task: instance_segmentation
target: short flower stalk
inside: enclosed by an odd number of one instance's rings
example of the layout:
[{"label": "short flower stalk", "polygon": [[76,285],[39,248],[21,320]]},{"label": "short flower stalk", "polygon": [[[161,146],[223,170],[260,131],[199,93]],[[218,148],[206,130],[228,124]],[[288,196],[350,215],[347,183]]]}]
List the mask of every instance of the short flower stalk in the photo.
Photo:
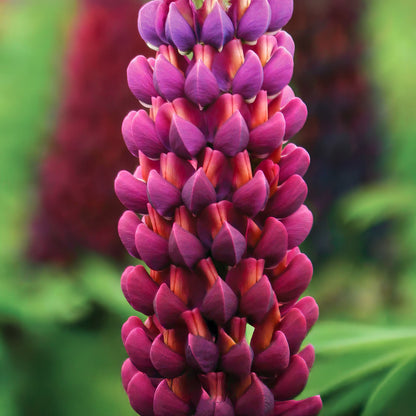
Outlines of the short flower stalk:
[{"label": "short flower stalk", "polygon": [[[129,112],[123,123],[122,130],[127,147],[140,163],[135,172],[121,171],[115,181],[116,194],[127,209],[119,220],[119,235],[128,252],[146,265],[128,266],[121,277],[123,294],[134,309],[148,316],[144,323],[137,317],[130,317],[122,329],[122,339],[129,357],[122,366],[122,382],[134,410],[142,416],[198,415],[203,416],[267,416],[311,416],[319,414],[322,404],[319,396],[294,401],[305,386],[314,360],[314,350],[311,345],[301,348],[305,337],[318,317],[318,306],[312,297],[300,297],[312,279],[312,263],[298,248],[312,227],[312,214],[304,204],[308,188],[302,178],[309,165],[309,156],[304,149],[288,142],[304,125],[307,114],[306,107],[288,85],[292,76],[294,46],[290,35],[281,29],[291,17],[293,7],[292,0],[206,1],[199,7],[187,0],[153,0],[141,9],[138,20],[139,32],[150,47],[157,50],[155,58],[136,57],[129,66],[127,72],[129,87],[140,103],[150,109]],[[249,325],[255,329],[249,342],[245,336]]]}]

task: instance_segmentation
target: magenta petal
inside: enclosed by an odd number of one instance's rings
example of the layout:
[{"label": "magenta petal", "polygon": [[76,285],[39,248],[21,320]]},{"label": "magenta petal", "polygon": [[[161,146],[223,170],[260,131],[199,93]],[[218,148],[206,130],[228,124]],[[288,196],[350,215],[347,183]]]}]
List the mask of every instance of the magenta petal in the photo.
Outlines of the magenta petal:
[{"label": "magenta petal", "polygon": [[174,115],[171,123],[169,135],[169,139],[172,150],[179,156],[185,159],[191,159],[199,153],[206,144],[206,140],[204,134],[192,123],[176,115]]},{"label": "magenta petal", "polygon": [[217,401],[217,399],[212,399],[207,394],[205,398],[203,394],[199,402],[194,416],[235,416],[234,409],[231,401],[227,398],[226,400],[222,401]]},{"label": "magenta petal", "polygon": [[275,95],[283,89],[291,80],[293,73],[293,56],[283,47],[278,47],[264,67],[264,80],[262,89],[266,90],[269,96]]},{"label": "magenta petal", "polygon": [[293,12],[293,0],[268,0],[271,8],[271,17],[270,24],[268,28],[268,32],[274,32],[286,25],[292,16]]},{"label": "magenta petal", "polygon": [[307,330],[308,332],[317,320],[319,316],[319,308],[314,298],[308,296],[303,298],[296,303],[294,307],[300,310],[306,319]]},{"label": "magenta petal", "polygon": [[274,290],[279,301],[280,302],[288,302],[298,298],[308,286],[311,280],[313,272],[313,267],[311,262],[305,254],[300,253],[292,260],[284,271],[277,278],[272,284]]},{"label": "magenta petal", "polygon": [[267,0],[252,0],[249,6],[239,22],[237,29],[237,37],[245,41],[250,42],[256,41],[261,36],[265,33],[269,26],[271,15],[270,7]]},{"label": "magenta petal", "polygon": [[309,369],[304,360],[297,355],[291,357],[289,366],[282,374],[278,376],[276,384],[273,386],[272,391],[276,400],[289,400],[300,394],[306,385],[309,375]]},{"label": "magenta petal", "polygon": [[217,323],[218,325],[223,326],[234,315],[237,310],[238,304],[238,300],[235,294],[225,281],[220,278],[219,277],[207,293],[204,299],[200,309],[203,315],[207,318]]},{"label": "magenta petal", "polygon": [[174,294],[164,282],[160,287],[155,297],[154,302],[154,308],[157,316],[161,324],[167,329],[173,328],[180,323],[182,319],[181,314],[187,309],[185,304],[183,303],[181,299]]},{"label": "magenta petal", "polygon": [[288,140],[301,130],[305,123],[307,118],[307,108],[303,101],[296,97],[289,101],[290,102],[281,109],[284,116],[286,124],[285,140]]},{"label": "magenta petal", "polygon": [[144,267],[138,264],[127,276],[125,286],[128,296],[128,301],[134,309],[147,315],[151,315],[154,313],[153,306],[153,300],[158,290],[158,286],[149,275]]},{"label": "magenta petal", "polygon": [[172,152],[161,155],[160,162],[160,168],[162,176],[172,184],[179,189],[182,189],[184,185],[188,180],[195,172],[195,169],[190,162],[181,158],[177,156]]},{"label": "magenta petal", "polygon": [[163,43],[156,31],[155,22],[155,18],[159,4],[162,2],[158,0],[147,3],[142,6],[139,12],[138,21],[138,28],[140,35],[148,45],[154,49],[161,45]]},{"label": "magenta petal", "polygon": [[142,151],[147,157],[157,159],[166,149],[157,136],[157,134],[154,123],[145,110],[139,110],[136,114],[132,122],[132,131],[134,140],[138,150]]},{"label": "magenta petal", "polygon": [[127,77],[128,85],[130,89],[137,99],[145,104],[151,105],[152,101],[152,97],[156,97],[157,93],[154,87],[153,80],[153,70],[150,65],[148,61],[144,56],[140,55],[133,59],[130,63],[127,69]]},{"label": "magenta petal", "polygon": [[182,202],[180,190],[170,183],[161,177],[161,175],[154,170],[152,170],[149,175],[147,186],[147,192],[149,201],[158,213],[163,216],[172,217],[174,213],[175,208],[179,206]]},{"label": "magenta petal", "polygon": [[199,59],[192,68],[186,78],[185,85],[185,93],[190,100],[196,104],[200,105],[203,107],[213,102],[218,97],[220,92],[216,78],[204,63]]},{"label": "magenta petal", "polygon": [[126,208],[141,214],[147,214],[147,203],[148,203],[146,183],[143,181],[136,178],[127,171],[124,170],[119,172],[115,180],[115,191],[118,198]]},{"label": "magenta petal", "polygon": [[250,132],[250,138],[248,148],[248,150],[258,155],[268,154],[274,151],[282,144],[285,131],[285,122],[283,114],[279,112],[277,112],[268,120],[264,123],[258,126]]},{"label": "magenta petal", "polygon": [[307,325],[306,320],[304,316],[300,310],[296,308],[291,308],[288,312],[283,318],[279,326],[279,330],[283,332],[287,339],[290,349],[291,354],[297,353],[299,349],[301,344],[305,337],[307,332]]},{"label": "magenta petal", "polygon": [[121,370],[121,376],[123,388],[124,388],[127,393],[127,388],[129,383],[134,376],[138,371],[137,369],[131,361],[130,359],[126,359],[123,364]]},{"label": "magenta petal", "polygon": [[118,233],[121,241],[124,246],[130,255],[137,258],[140,258],[139,254],[136,247],[135,240],[135,235],[137,227],[142,223],[137,216],[133,211],[125,211],[120,218],[118,225]]},{"label": "magenta petal", "polygon": [[154,270],[164,270],[170,263],[168,252],[168,241],[163,238],[149,229],[145,224],[141,223],[137,228],[135,236],[135,243],[141,258],[146,264],[148,266]]},{"label": "magenta petal", "polygon": [[280,331],[275,331],[272,341],[267,349],[255,355],[253,363],[253,370],[255,370],[257,374],[264,376],[273,376],[277,373],[279,373],[288,367],[290,358],[290,352],[287,340],[284,334]]},{"label": "magenta petal", "polygon": [[151,342],[149,338],[143,329],[138,327],[132,330],[127,337],[124,345],[129,356],[132,362],[138,370],[143,372],[151,376],[158,375],[154,368],[150,360],[150,355]]},{"label": "magenta petal", "polygon": [[165,30],[166,36],[170,42],[176,46],[178,50],[184,52],[189,51],[192,49],[196,42],[195,34],[193,29],[179,11],[177,6],[176,6],[175,2],[170,3],[170,4],[165,26]]},{"label": "magenta petal", "polygon": [[196,236],[185,230],[176,223],[174,223],[169,239],[169,252],[172,262],[176,265],[191,268],[205,256],[205,250],[202,244]]},{"label": "magenta petal", "polygon": [[274,405],[274,400],[273,395],[269,389],[262,383],[254,373],[251,374],[252,383],[242,396],[237,401],[235,404],[235,410],[237,415],[242,416],[265,416],[270,415]]},{"label": "magenta petal", "polygon": [[275,301],[275,297],[269,280],[265,274],[261,279],[252,286],[240,299],[239,311],[241,315],[246,316],[249,322],[253,324],[260,323],[273,305]]},{"label": "magenta petal", "polygon": [[232,88],[233,94],[240,94],[245,99],[250,99],[256,96],[263,84],[263,69],[259,58],[255,52],[249,50],[245,56],[245,61],[241,67],[238,70],[232,82]]},{"label": "magenta petal", "polygon": [[302,205],[306,198],[308,190],[306,183],[299,175],[293,175],[279,187],[276,192],[270,200],[265,211],[266,215],[281,218],[287,217],[295,212]]},{"label": "magenta petal", "polygon": [[217,345],[213,342],[202,337],[197,335],[189,334],[188,337],[188,341],[186,349],[186,358],[188,363],[199,372],[207,373],[215,370],[219,357],[219,353]]},{"label": "magenta petal", "polygon": [[249,140],[249,131],[246,123],[240,112],[237,110],[225,123],[220,126],[215,135],[213,145],[216,150],[220,151],[229,157],[234,157],[238,153],[245,149]]},{"label": "magenta petal", "polygon": [[153,408],[153,404],[155,389],[151,381],[148,376],[140,372],[138,372],[131,380],[128,386],[127,391],[130,403],[133,409],[142,416],[154,416]]},{"label": "magenta petal", "polygon": [[183,96],[184,90],[185,77],[182,72],[168,61],[163,55],[159,55],[156,59],[155,63],[155,67],[153,77],[154,85],[156,89],[162,97],[170,101],[172,101],[176,98]]},{"label": "magenta petal", "polygon": [[133,120],[136,115],[137,111],[130,111],[124,119],[122,125],[122,135],[127,148],[133,156],[138,157],[138,152],[139,150],[136,142],[133,136],[132,125]]},{"label": "magenta petal", "polygon": [[312,368],[315,358],[315,352],[314,347],[310,344],[305,347],[305,348],[301,350],[298,354],[305,362],[310,370]]},{"label": "magenta petal", "polygon": [[216,2],[212,10],[206,18],[203,24],[201,32],[201,41],[206,44],[210,45],[216,48],[216,49],[220,49],[233,38],[234,34],[234,26],[231,20],[225,12],[223,8]]},{"label": "magenta petal", "polygon": [[155,369],[164,377],[168,378],[172,378],[180,376],[185,371],[186,365],[185,358],[168,347],[163,341],[163,335],[159,334],[155,339],[152,344],[150,351],[150,358]]},{"label": "magenta petal", "polygon": [[310,163],[310,157],[308,153],[304,148],[296,146],[292,144],[288,144],[283,151],[281,158],[279,162],[280,171],[279,176],[279,182],[282,183],[286,181],[289,177],[295,174],[302,176],[306,173]]},{"label": "magenta petal", "polygon": [[186,416],[190,415],[191,409],[190,405],[175,395],[169,387],[167,380],[165,379],[160,383],[156,389],[154,397],[154,413],[151,415],[164,416]]},{"label": "magenta petal", "polygon": [[240,188],[234,193],[232,201],[235,207],[250,217],[256,216],[260,211],[264,209],[269,197],[269,184],[262,170],[259,170],[252,179]]},{"label": "magenta petal", "polygon": [[136,316],[132,316],[127,319],[127,320],[123,325],[121,331],[121,338],[123,342],[123,344],[125,343],[127,338],[131,331],[137,328],[140,328],[145,329],[144,325],[140,319]]},{"label": "magenta petal", "polygon": [[288,237],[286,229],[282,223],[275,218],[269,216],[265,222],[261,237],[253,253],[254,257],[258,259],[264,259],[266,268],[276,267],[286,254],[288,241]]},{"label": "magenta petal", "polygon": [[211,250],[212,250],[212,254],[215,260],[220,261],[232,266],[238,263],[241,259],[246,249],[246,241],[244,236],[235,228],[227,222],[224,222],[220,230],[214,239]]},{"label": "magenta petal", "polygon": [[122,274],[120,281],[120,283],[123,294],[128,302],[130,303],[129,296],[127,288],[127,280],[128,274],[135,268],[132,266],[128,266],[124,271]]},{"label": "magenta petal", "polygon": [[221,356],[220,368],[228,374],[241,378],[250,374],[253,358],[253,352],[251,348],[247,343],[244,338],[243,341],[232,346],[230,350],[225,354]]},{"label": "magenta petal", "polygon": [[303,204],[296,212],[289,216],[281,220],[287,231],[288,237],[288,248],[289,250],[300,245],[305,239],[309,233],[312,227],[313,220],[313,216],[310,210]]},{"label": "magenta petal", "polygon": [[317,416],[320,412],[322,408],[322,401],[320,396],[314,396],[309,398],[297,401],[296,400],[282,401],[276,401],[273,416]]},{"label": "magenta petal", "polygon": [[[292,56],[293,58],[295,51],[295,44],[292,37],[286,32],[282,30],[277,33],[275,37],[277,42],[277,45],[280,46],[284,47]],[[288,1],[292,1],[294,0],[290,0]]]},{"label": "magenta petal", "polygon": [[186,206],[192,213],[196,213],[212,203],[216,202],[216,193],[214,188],[212,184],[207,177],[202,167],[201,169],[200,167],[186,183],[183,188],[182,193],[182,198]]}]

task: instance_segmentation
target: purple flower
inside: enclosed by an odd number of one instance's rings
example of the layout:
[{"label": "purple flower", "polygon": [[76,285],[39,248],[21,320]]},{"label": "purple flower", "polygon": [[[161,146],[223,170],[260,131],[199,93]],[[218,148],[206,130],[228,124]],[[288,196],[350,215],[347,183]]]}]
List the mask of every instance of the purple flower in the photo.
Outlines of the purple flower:
[{"label": "purple flower", "polygon": [[[192,2],[156,0],[144,6],[139,16],[139,30],[145,40],[158,50],[154,59],[135,58],[129,68],[128,77],[130,87],[140,102],[151,105],[149,113],[142,110],[128,114],[123,125],[125,143],[139,159],[140,165],[133,175],[123,170],[117,177],[115,186],[118,197],[128,210],[120,220],[119,229],[121,240],[130,254],[142,260],[149,268],[129,266],[123,274],[121,284],[124,295],[133,308],[149,316],[145,323],[132,316],[122,328],[122,338],[129,358],[122,366],[122,380],[133,408],[142,415],[295,415],[312,416],[318,414],[322,405],[319,396],[299,401],[293,400],[305,387],[314,359],[313,346],[301,348],[301,344],[318,317],[318,306],[312,297],[299,298],[312,279],[312,263],[297,247],[309,234],[313,217],[304,204],[308,189],[302,177],[309,166],[309,157],[305,150],[287,142],[304,125],[307,108],[288,86],[293,70],[293,43],[289,35],[280,30],[292,13],[292,1],[233,1],[228,9],[222,1],[208,0],[197,10]],[[248,323],[255,328],[251,341],[245,340]]]}]

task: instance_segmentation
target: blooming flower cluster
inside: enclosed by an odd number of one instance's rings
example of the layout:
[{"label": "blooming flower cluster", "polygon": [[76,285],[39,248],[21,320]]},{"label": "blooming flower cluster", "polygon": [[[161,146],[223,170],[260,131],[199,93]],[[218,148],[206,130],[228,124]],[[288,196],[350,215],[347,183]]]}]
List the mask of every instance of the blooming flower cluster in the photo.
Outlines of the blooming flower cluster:
[{"label": "blooming flower cluster", "polygon": [[[298,248],[312,228],[312,213],[303,205],[308,189],[302,177],[309,166],[309,156],[304,149],[288,142],[303,126],[307,113],[305,106],[288,85],[292,75],[294,45],[290,36],[282,29],[292,14],[292,0],[235,0],[226,4],[216,0],[205,1],[199,9],[188,0],[153,0],[141,9],[138,20],[139,32],[149,46],[157,50],[155,58],[136,57],[127,68],[128,84],[138,100],[151,110],[130,111],[123,122],[122,131],[128,149],[140,162],[133,174],[121,170],[115,181],[116,194],[127,209],[118,222],[120,238],[129,253],[147,264],[127,267],[121,278],[122,292],[134,309],[149,316],[144,323],[137,317],[130,317],[122,327],[122,339],[129,357],[122,366],[122,380],[133,408],[142,416],[200,415],[259,415],[312,416],[319,414],[322,404],[319,396],[301,400],[293,400],[304,388],[315,357],[312,345],[300,349],[304,338],[318,317],[318,306],[312,297],[299,298],[312,278],[312,263]],[[254,328],[251,340],[247,341],[246,332],[249,325]]]}]

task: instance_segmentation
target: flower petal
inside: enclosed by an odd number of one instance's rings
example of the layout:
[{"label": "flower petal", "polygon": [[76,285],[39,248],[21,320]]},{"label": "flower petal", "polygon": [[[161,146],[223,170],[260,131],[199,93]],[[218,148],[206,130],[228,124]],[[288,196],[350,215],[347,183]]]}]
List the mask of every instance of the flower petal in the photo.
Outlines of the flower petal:
[{"label": "flower petal", "polygon": [[291,354],[297,353],[306,335],[307,331],[307,325],[305,317],[300,310],[296,308],[291,308],[287,313],[282,319],[279,325],[279,330],[283,332],[287,339],[289,346]]},{"label": "flower petal", "polygon": [[176,98],[183,96],[184,92],[185,77],[182,72],[168,61],[163,55],[159,55],[155,61],[155,67],[153,75],[154,86],[160,95],[167,100],[172,101]]},{"label": "flower petal", "polygon": [[155,389],[148,376],[141,372],[137,372],[133,377],[128,385],[127,392],[129,399],[131,405],[134,410],[142,416],[153,416],[153,404]]},{"label": "flower petal", "polygon": [[166,36],[168,40],[176,46],[179,51],[184,52],[190,51],[192,49],[196,42],[195,34],[193,28],[189,25],[187,21],[182,15],[178,9],[177,5],[173,1],[169,6],[169,11],[166,19],[165,30]]},{"label": "flower petal", "polygon": [[307,117],[307,108],[301,99],[296,97],[289,101],[281,110],[285,118],[286,126],[285,136],[285,140],[289,139],[295,135],[304,125],[306,121]]},{"label": "flower petal", "polygon": [[182,198],[186,206],[192,213],[196,213],[207,206],[211,204],[216,202],[216,195],[215,190],[212,184],[207,177],[202,167],[197,170],[192,177],[191,176],[184,186],[182,192]]},{"label": "flower petal", "polygon": [[163,1],[157,0],[144,4],[141,8],[138,17],[138,28],[140,35],[149,46],[151,49],[156,49],[163,43],[156,31],[156,18],[157,10],[161,2]]},{"label": "flower petal", "polygon": [[271,18],[270,23],[268,28],[268,32],[274,32],[286,25],[292,16],[293,12],[293,0],[268,0],[269,4],[271,8]]},{"label": "flower petal", "polygon": [[141,224],[141,221],[133,211],[125,211],[120,218],[118,225],[118,233],[121,241],[124,246],[130,255],[137,258],[140,258],[139,254],[136,247],[135,240],[135,235],[137,227]]},{"label": "flower petal", "polygon": [[269,96],[273,96],[282,90],[291,80],[293,73],[293,56],[283,47],[278,47],[273,54],[271,58],[264,67],[264,80],[262,89],[266,90]]},{"label": "flower petal", "polygon": [[187,403],[174,394],[170,388],[166,379],[164,379],[158,386],[156,389],[153,402],[154,404],[154,413],[151,415],[166,416],[187,416],[190,414],[191,410],[190,404]]},{"label": "flower petal", "polygon": [[152,97],[156,97],[157,93],[154,87],[153,80],[153,70],[150,65],[148,61],[144,56],[140,55],[133,59],[130,63],[127,69],[127,79],[128,85],[130,89],[137,99],[145,104],[150,105],[152,104]]},{"label": "flower petal", "polygon": [[229,351],[221,356],[220,367],[228,374],[241,378],[250,374],[253,357],[253,352],[245,339],[231,347]]},{"label": "flower petal", "polygon": [[194,335],[190,333],[188,336],[188,343],[186,349],[186,358],[188,363],[194,368],[198,371],[205,373],[211,372],[216,368],[219,356],[218,346],[213,342],[202,337],[198,335]]},{"label": "flower petal", "polygon": [[145,182],[136,178],[127,171],[124,170],[119,172],[115,180],[115,191],[117,196],[126,208],[141,214],[147,214],[147,205],[148,201],[147,194],[147,187]]},{"label": "flower petal", "polygon": [[181,355],[174,351],[166,345],[163,341],[163,335],[159,334],[155,339],[152,344],[150,351],[150,358],[153,365],[158,372],[164,377],[168,378],[172,378],[180,376],[185,371],[186,365],[185,358]]},{"label": "flower petal", "polygon": [[301,400],[275,401],[274,411],[273,415],[278,416],[317,416],[320,412],[322,408],[322,401],[320,396],[314,396],[309,398]]},{"label": "flower petal", "polygon": [[307,151],[303,147],[298,147],[291,143],[289,143],[284,147],[279,164],[280,169],[279,176],[279,182],[282,183],[286,181],[289,177],[295,174],[302,176],[306,173],[310,163],[310,157]]},{"label": "flower petal", "polygon": [[263,69],[259,58],[255,52],[249,50],[246,54],[244,63],[238,70],[232,82],[232,88],[233,94],[240,94],[245,99],[251,99],[257,95],[261,88],[263,83]]},{"label": "flower petal", "polygon": [[287,231],[288,237],[288,250],[300,245],[305,239],[309,233],[312,227],[313,221],[313,216],[310,210],[303,204],[296,212],[285,218],[281,219],[281,221],[285,227]]},{"label": "flower petal", "polygon": [[237,37],[249,42],[255,42],[260,36],[264,34],[269,27],[271,15],[271,9],[267,0],[252,0],[250,4],[238,24],[237,31]]},{"label": "flower petal", "polygon": [[161,324],[167,329],[173,328],[177,325],[182,321],[181,314],[187,309],[186,306],[179,297],[174,294],[164,282],[160,287],[155,297],[154,302],[154,308],[157,316]]}]

